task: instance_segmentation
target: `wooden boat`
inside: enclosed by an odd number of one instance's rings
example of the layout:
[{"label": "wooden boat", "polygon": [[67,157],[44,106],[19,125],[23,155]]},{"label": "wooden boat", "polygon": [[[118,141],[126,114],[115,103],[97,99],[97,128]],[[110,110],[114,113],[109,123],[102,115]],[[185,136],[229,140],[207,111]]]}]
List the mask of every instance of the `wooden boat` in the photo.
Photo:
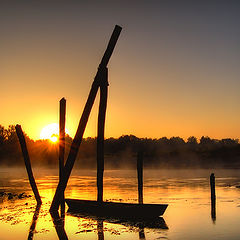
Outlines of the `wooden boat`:
[{"label": "wooden boat", "polygon": [[102,202],[87,200],[69,199],[65,199],[66,202],[69,208],[68,212],[79,212],[93,214],[99,216],[110,216],[121,217],[141,219],[150,218],[156,218],[164,214],[165,211],[168,205],[166,204],[138,204],[132,203],[110,202]]}]

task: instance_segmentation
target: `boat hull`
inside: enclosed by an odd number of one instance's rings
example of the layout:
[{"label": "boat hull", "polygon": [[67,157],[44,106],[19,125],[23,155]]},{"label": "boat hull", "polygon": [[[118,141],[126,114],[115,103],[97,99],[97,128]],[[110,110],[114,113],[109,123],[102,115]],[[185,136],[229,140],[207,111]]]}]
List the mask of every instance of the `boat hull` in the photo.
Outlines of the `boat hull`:
[{"label": "boat hull", "polygon": [[70,199],[65,199],[66,202],[69,208],[69,210],[67,211],[73,212],[77,212],[88,213],[93,215],[102,216],[113,216],[131,218],[155,218],[163,215],[168,205],[166,204],[139,204],[129,203],[107,202],[102,202],[86,200]]}]

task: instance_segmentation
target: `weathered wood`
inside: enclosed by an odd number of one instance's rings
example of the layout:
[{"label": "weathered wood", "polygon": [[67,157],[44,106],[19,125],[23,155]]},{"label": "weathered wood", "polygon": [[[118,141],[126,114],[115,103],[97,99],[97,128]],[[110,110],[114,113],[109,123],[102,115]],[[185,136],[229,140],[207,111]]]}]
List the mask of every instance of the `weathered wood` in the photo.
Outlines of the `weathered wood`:
[{"label": "weathered wood", "polygon": [[116,44],[121,32],[122,28],[119,26],[117,25],[116,24],[112,34],[107,47],[104,54],[99,66],[100,67],[105,67],[103,68],[107,67],[109,60],[112,54]]},{"label": "weathered wood", "polygon": [[[65,128],[66,110],[66,102],[65,98],[62,98],[60,101],[60,105],[59,124],[59,181],[63,178],[64,164],[65,145]],[[65,214],[65,204],[64,197],[64,193],[63,191],[61,198],[61,215],[64,214]]]},{"label": "weathered wood", "polygon": [[102,73],[102,83],[100,87],[100,100],[98,116],[98,124],[97,145],[97,193],[97,201],[102,202],[103,200],[103,183],[104,163],[104,133],[105,127],[106,109],[107,105],[108,87],[108,70],[106,67],[105,69]]},{"label": "weathered wood", "polygon": [[104,55],[100,64],[96,75],[89,94],[88,98],[81,117],[77,131],[72,143],[69,154],[64,167],[63,176],[62,180],[60,180],[55,193],[50,209],[50,211],[56,211],[59,207],[62,192],[64,192],[73,167],[77,156],[78,150],[82,141],[83,136],[86,126],[92,107],[95,100],[98,89],[101,84],[102,76],[106,68],[115,46],[119,36],[121,29],[119,26],[115,26],[115,28],[110,39],[109,43]]},{"label": "weathered wood", "polygon": [[211,216],[214,223],[216,220],[216,200],[215,185],[215,177],[213,172],[210,176],[210,180],[211,194]]},{"label": "weathered wood", "polygon": [[143,204],[143,152],[141,151],[139,151],[137,155],[137,167],[138,183],[138,200],[139,204]]},{"label": "weathered wood", "polygon": [[59,179],[61,179],[63,175],[64,163],[65,145],[65,124],[66,106],[66,102],[65,98],[62,98],[60,101],[60,110],[59,127]]},{"label": "weathered wood", "polygon": [[101,202],[88,200],[70,199],[64,199],[69,207],[68,212],[84,213],[97,216],[113,216],[123,218],[129,218],[140,219],[155,218],[163,215],[168,205],[166,204],[143,204],[133,203],[111,202]]},{"label": "weathered wood", "polygon": [[26,168],[28,175],[29,181],[31,186],[36,200],[38,204],[40,204],[42,203],[37,187],[33,174],[31,166],[31,164],[27,148],[25,138],[20,125],[16,125],[15,127],[16,131],[20,144],[24,160]]}]

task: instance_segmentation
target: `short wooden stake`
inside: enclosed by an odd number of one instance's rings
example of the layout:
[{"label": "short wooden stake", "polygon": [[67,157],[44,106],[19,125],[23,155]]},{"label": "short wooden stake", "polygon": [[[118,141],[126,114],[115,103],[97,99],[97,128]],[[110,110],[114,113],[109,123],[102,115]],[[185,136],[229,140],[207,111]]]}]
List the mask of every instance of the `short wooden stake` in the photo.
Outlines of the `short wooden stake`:
[{"label": "short wooden stake", "polygon": [[40,204],[42,203],[37,187],[33,174],[31,166],[31,164],[28,152],[24,135],[21,128],[21,125],[16,125],[15,129],[19,140],[22,152],[25,164],[28,175],[29,181],[36,199],[37,203]]},{"label": "short wooden stake", "polygon": [[138,183],[138,200],[139,204],[143,204],[143,152],[141,151],[139,151],[137,155],[137,167]]},{"label": "short wooden stake", "polygon": [[211,216],[213,221],[215,222],[216,218],[216,201],[215,186],[215,177],[213,172],[210,176],[210,180],[211,194]]}]

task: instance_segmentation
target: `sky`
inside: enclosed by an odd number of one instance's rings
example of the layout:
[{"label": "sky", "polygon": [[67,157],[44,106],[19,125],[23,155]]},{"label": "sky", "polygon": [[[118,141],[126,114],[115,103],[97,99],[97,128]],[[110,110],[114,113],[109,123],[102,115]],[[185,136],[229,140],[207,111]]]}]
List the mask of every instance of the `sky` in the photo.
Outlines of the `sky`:
[{"label": "sky", "polygon": [[[126,134],[132,134],[138,137],[156,138],[178,136],[186,139],[190,136],[208,136],[212,138],[240,138],[240,27],[240,2],[231,0],[203,1],[165,0],[133,1],[87,1],[83,0],[53,1],[49,0],[35,1],[0,1],[0,59],[1,107],[0,124],[6,127],[10,124],[21,124],[24,131],[33,139],[38,139],[42,128],[51,123],[58,123],[59,101],[64,96],[67,101],[66,127],[70,135],[74,135],[93,80],[99,64],[115,25],[120,25],[123,29],[108,66],[109,72],[109,93],[106,123],[106,137],[119,137]],[[84,137],[96,137],[97,127],[97,115],[99,100],[98,95],[86,129]]]}]

